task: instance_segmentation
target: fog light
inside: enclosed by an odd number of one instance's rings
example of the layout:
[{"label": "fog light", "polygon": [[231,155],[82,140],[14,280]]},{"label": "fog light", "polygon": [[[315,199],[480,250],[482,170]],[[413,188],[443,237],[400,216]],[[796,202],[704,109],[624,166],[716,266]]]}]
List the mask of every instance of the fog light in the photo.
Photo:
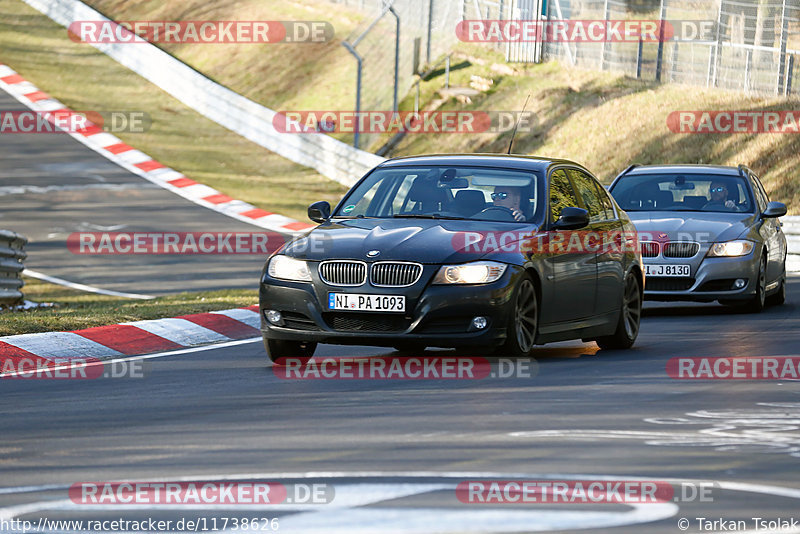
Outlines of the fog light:
[{"label": "fog light", "polygon": [[274,325],[281,325],[283,322],[281,312],[273,310],[268,310],[266,313],[266,317],[268,321]]},{"label": "fog light", "polygon": [[734,283],[734,287],[735,289],[739,289],[744,288],[747,282],[745,279],[736,279]]},{"label": "fog light", "polygon": [[471,325],[473,329],[480,330],[485,329],[488,324],[488,320],[482,316],[478,316],[473,318]]}]

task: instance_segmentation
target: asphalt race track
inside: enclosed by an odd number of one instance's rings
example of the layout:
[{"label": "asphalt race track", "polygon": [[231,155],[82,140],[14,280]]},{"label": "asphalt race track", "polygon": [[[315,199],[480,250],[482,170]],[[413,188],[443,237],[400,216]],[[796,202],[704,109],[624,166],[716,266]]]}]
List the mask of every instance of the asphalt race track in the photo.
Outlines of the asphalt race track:
[{"label": "asphalt race track", "polygon": [[[66,238],[74,232],[265,232],[260,228],[246,224],[195,204],[139,177],[111,162],[67,135],[51,134],[5,134],[0,137],[0,204],[0,228],[12,230],[29,238],[27,268],[70,281],[114,291],[156,295],[181,291],[230,288],[251,288],[256,286],[265,256],[249,254],[187,255],[106,255],[73,254],[67,247]],[[11,111],[28,109],[0,89],[0,109]]]},{"label": "asphalt race track", "polygon": [[[792,278],[788,290],[788,303],[756,315],[735,313],[718,305],[648,304],[637,346],[631,351],[598,351],[596,344],[564,343],[537,349],[533,377],[468,380],[304,380],[279,378],[268,364],[260,341],[141,361],[144,379],[52,380],[3,380],[0,386],[3,445],[0,519],[171,519],[243,517],[279,518],[279,532],[512,532],[591,530],[597,532],[700,532],[697,518],[745,520],[751,532],[753,519],[799,518],[798,466],[800,462],[800,398],[797,381],[753,380],[674,380],[666,375],[667,360],[680,356],[794,356],[800,343],[800,279]],[[324,486],[334,497],[327,503],[288,502],[263,506],[239,504],[227,507],[79,506],[71,502],[66,489],[79,482],[124,480],[205,481],[228,478]],[[662,480],[683,488],[708,488],[705,500],[679,495],[667,502],[643,504],[466,504],[455,496],[458,483],[470,480],[570,480]],[[384,348],[321,346],[314,357],[400,355]],[[679,519],[689,519],[688,530],[679,529]]]}]

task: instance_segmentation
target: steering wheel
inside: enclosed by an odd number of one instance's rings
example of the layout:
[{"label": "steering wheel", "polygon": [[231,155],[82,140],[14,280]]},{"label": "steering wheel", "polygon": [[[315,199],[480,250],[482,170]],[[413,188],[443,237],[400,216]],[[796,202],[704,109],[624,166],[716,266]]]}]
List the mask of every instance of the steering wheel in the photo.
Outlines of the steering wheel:
[{"label": "steering wheel", "polygon": [[491,212],[495,212],[500,218],[491,218],[488,220],[508,220],[513,221],[515,220],[513,212],[511,209],[504,206],[489,206],[481,211],[478,215],[491,214]]}]

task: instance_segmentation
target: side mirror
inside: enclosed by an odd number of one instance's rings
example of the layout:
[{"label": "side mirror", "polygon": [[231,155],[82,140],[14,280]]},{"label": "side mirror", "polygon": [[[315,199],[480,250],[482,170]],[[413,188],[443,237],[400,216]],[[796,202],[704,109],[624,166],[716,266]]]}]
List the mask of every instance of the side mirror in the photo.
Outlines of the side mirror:
[{"label": "side mirror", "polygon": [[589,215],[587,210],[576,207],[564,207],[560,216],[553,226],[553,229],[560,230],[573,230],[583,228],[589,224]]},{"label": "side mirror", "polygon": [[786,205],[780,202],[773,201],[769,202],[766,208],[762,214],[762,217],[767,218],[775,218],[785,216],[787,212],[787,208]]},{"label": "side mirror", "polygon": [[327,222],[330,218],[331,214],[331,205],[326,201],[320,201],[314,203],[308,207],[308,216],[310,220],[319,223]]}]

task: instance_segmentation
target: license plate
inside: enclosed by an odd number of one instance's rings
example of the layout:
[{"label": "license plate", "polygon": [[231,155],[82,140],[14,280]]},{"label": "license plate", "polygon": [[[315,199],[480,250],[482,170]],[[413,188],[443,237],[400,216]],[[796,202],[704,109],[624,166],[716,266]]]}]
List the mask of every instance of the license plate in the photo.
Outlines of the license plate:
[{"label": "license plate", "polygon": [[689,277],[691,272],[690,265],[657,264],[645,264],[645,276],[670,277]]},{"label": "license plate", "polygon": [[336,310],[368,311],[375,312],[405,312],[405,296],[378,295],[364,294],[336,293],[329,293],[329,310]]}]

